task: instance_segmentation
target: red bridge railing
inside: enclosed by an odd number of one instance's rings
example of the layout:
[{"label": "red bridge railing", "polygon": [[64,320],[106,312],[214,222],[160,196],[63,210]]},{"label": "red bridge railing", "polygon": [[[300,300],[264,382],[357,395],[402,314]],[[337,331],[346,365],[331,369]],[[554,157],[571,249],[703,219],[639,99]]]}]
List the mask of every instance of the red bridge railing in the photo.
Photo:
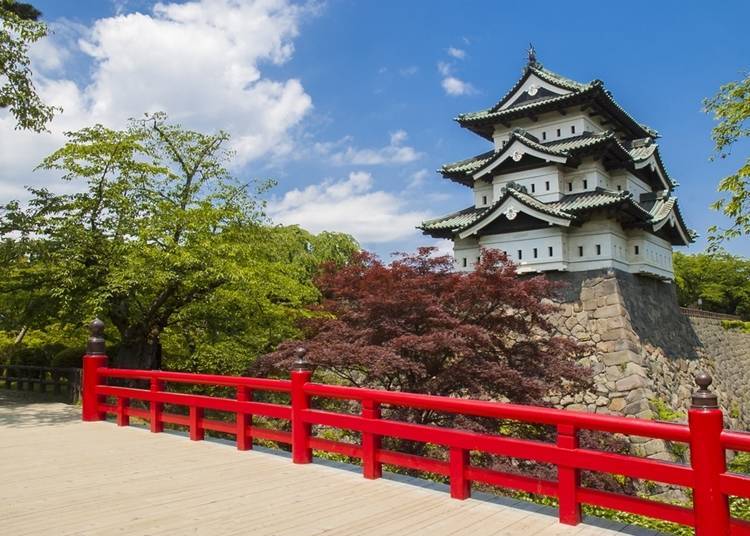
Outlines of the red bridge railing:
[{"label": "red bridge railing", "polygon": [[[331,452],[362,459],[364,478],[380,478],[383,463],[448,476],[452,498],[469,498],[473,481],[558,498],[560,522],[573,525],[580,523],[582,503],[628,512],[694,527],[698,535],[750,534],[750,524],[730,517],[728,496],[750,498],[750,477],[726,471],[726,450],[750,452],[750,434],[726,431],[715,395],[708,390],[711,378],[700,374],[696,380],[700,388],[694,395],[687,425],[537,407],[311,383],[312,373],[301,352],[288,380],[107,368],[101,324],[95,322],[84,362],[83,421],[103,420],[107,414],[115,414],[118,426],[127,426],[131,416],[149,420],[151,432],[162,432],[164,422],[188,427],[190,440],[202,440],[206,430],[235,434],[238,450],[251,449],[255,438],[291,445],[293,463],[311,463],[313,450]],[[555,426],[557,430],[556,444],[380,418],[382,406],[394,406]],[[578,431],[591,430],[665,440],[690,445],[691,465],[681,464],[583,448],[578,445]],[[692,489],[693,509],[581,486],[580,471],[602,472]],[[471,465],[469,453],[480,452],[556,465],[558,478],[553,481],[497,471]],[[449,449],[448,461],[382,449],[380,439],[386,437],[440,445]],[[234,398],[169,392],[165,387],[170,383],[232,387],[237,392]],[[312,434],[313,424],[359,432],[362,436],[359,445],[319,438]],[[313,409],[310,401],[315,398],[348,400],[360,404],[360,415]],[[254,416],[290,421],[291,433],[255,425]],[[288,393],[290,404],[254,401],[254,392]],[[110,379],[148,380],[150,389],[107,385]],[[234,423],[205,418],[205,409],[234,414]],[[188,415],[165,412],[164,404],[188,407]],[[148,409],[130,406],[132,400],[147,402]]]}]

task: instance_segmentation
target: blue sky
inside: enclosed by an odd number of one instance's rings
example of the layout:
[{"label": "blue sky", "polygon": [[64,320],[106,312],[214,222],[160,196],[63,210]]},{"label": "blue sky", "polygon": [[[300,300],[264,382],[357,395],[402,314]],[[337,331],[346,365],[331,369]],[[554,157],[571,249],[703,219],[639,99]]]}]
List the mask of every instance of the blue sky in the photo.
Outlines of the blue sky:
[{"label": "blue sky", "polygon": [[[744,38],[750,7],[746,2],[725,2],[719,10],[707,2],[529,2],[368,1],[330,0],[325,3],[288,5],[285,1],[204,0],[179,6],[166,2],[159,8],[144,0],[35,0],[56,33],[33,52],[44,94],[59,100],[66,110],[48,135],[17,135],[0,116],[0,168],[0,200],[21,196],[20,183],[58,186],[56,177],[30,172],[34,159],[61,140],[59,132],[99,120],[118,126],[127,118],[159,106],[190,127],[206,130],[227,128],[238,142],[238,177],[274,177],[280,182],[270,199],[270,212],[277,221],[351,232],[368,248],[382,255],[435,243],[412,228],[424,217],[438,216],[470,205],[470,191],[443,179],[435,171],[440,165],[488,150],[488,142],[460,128],[452,119],[459,113],[485,108],[502,96],[520,75],[529,41],[534,43],[540,61],[551,70],[581,81],[601,78],[618,102],[640,121],[660,131],[662,155],[671,174],[681,185],[677,191],[688,225],[705,236],[707,226],[723,220],[707,206],[715,199],[718,180],[738,167],[750,144],[740,145],[730,159],[710,162],[712,119],[701,111],[703,98],[714,94],[722,83],[741,78],[750,65],[750,42]],[[726,245],[730,252],[750,256],[750,238],[741,238]],[[705,245],[702,239],[689,250],[700,251]]]}]

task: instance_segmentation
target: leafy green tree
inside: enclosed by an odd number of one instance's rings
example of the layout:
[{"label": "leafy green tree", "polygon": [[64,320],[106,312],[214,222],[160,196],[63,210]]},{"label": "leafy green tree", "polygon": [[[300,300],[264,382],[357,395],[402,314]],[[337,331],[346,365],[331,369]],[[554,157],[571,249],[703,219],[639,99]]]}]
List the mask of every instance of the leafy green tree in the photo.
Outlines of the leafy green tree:
[{"label": "leafy green tree", "polygon": [[675,253],[673,257],[679,305],[686,306],[694,306],[700,298],[704,309],[715,312],[738,315],[750,319],[750,260],[724,253],[710,255],[705,253],[690,255]]},{"label": "leafy green tree", "polygon": [[[741,139],[750,135],[748,120],[750,116],[750,74],[742,80],[723,85],[717,95],[704,101],[706,112],[713,114],[718,123],[714,128],[712,134],[717,155],[721,158],[726,158],[730,153],[732,146]],[[719,199],[712,205],[713,209],[723,212],[733,222],[728,228],[722,229],[715,225],[709,228],[709,241],[711,251],[717,251],[723,241],[745,235],[750,234],[750,157],[736,172],[722,179],[717,189],[728,194],[728,198]]]},{"label": "leafy green tree", "polygon": [[228,134],[205,135],[169,123],[163,113],[132,121],[128,129],[117,131],[99,125],[67,134],[68,143],[43,161],[41,168],[61,171],[66,181],[84,182],[78,193],[56,194],[44,189],[30,189],[32,198],[27,207],[11,201],[0,215],[0,236],[12,261],[6,278],[0,281],[0,306],[13,310],[3,315],[20,325],[39,328],[53,321],[81,325],[97,313],[113,326],[118,348],[113,361],[118,366],[148,368],[161,366],[164,344],[179,367],[232,356],[225,352],[231,348],[247,357],[260,350],[266,351],[293,333],[296,318],[319,295],[310,279],[319,260],[341,261],[358,247],[351,238],[341,235],[313,236],[297,228],[274,228],[265,217],[257,194],[270,186],[268,180],[251,188],[235,179],[225,166],[232,154],[226,150]]},{"label": "leafy green tree", "polygon": [[47,26],[37,20],[42,14],[30,4],[14,2],[16,0],[0,0],[0,108],[8,108],[17,121],[16,128],[40,132],[46,130],[46,125],[60,109],[45,104],[38,95],[32,80],[28,50],[29,45],[47,35]]}]

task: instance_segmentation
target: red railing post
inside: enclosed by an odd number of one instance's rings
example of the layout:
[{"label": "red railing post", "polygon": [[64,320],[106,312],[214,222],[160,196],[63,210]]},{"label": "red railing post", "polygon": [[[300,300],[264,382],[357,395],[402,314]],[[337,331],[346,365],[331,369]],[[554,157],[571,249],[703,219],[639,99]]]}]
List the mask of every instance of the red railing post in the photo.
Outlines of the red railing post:
[{"label": "red railing post", "polygon": [[695,380],[700,389],[693,394],[691,407],[688,413],[690,432],[690,457],[694,476],[693,493],[693,502],[696,524],[695,528],[696,536],[729,536],[730,524],[730,516],[727,497],[722,493],[720,476],[726,471],[726,457],[720,438],[723,428],[723,414],[718,405],[717,396],[708,390],[708,386],[712,383],[712,379],[708,374],[702,373],[696,376]]},{"label": "red railing post", "polygon": [[189,406],[189,437],[191,441],[197,441],[204,440],[205,436],[205,431],[202,424],[204,409],[196,406]]},{"label": "red railing post", "polygon": [[450,494],[453,499],[465,500],[471,496],[471,483],[466,477],[466,469],[470,461],[469,456],[470,452],[464,449],[451,447],[449,455],[449,468]]},{"label": "red railing post", "polygon": [[[558,487],[559,519],[561,523],[569,525],[578,525],[581,521],[581,507],[577,499],[577,493],[580,486],[580,472],[572,464],[568,465],[558,465]],[[572,451],[578,448],[578,440],[577,431],[574,426],[562,424],[557,426],[557,446],[567,451]],[[573,452],[565,452],[566,456],[571,458],[576,454]]]},{"label": "red railing post", "polygon": [[96,389],[100,379],[98,373],[98,369],[106,366],[108,360],[105,349],[105,341],[103,337],[104,323],[97,318],[90,325],[90,336],[87,343],[86,353],[83,357],[82,416],[82,421],[97,421],[105,419],[105,414],[99,410],[100,396],[96,394]]},{"label": "red railing post", "polygon": [[[363,476],[368,479],[376,479],[382,477],[382,464],[377,461],[377,456],[378,452],[381,447],[381,438],[373,433],[367,432],[362,432],[362,448]],[[362,409],[361,414],[364,419],[381,419],[380,404],[372,400],[366,399],[362,401]]]},{"label": "red railing post", "polygon": [[291,420],[292,434],[292,459],[294,463],[299,464],[312,463],[312,450],[309,446],[311,431],[311,425],[302,421],[302,412],[310,408],[310,398],[304,391],[304,385],[310,381],[312,374],[312,366],[305,359],[306,350],[300,347],[297,351],[297,358],[291,371],[291,400],[292,416]]},{"label": "red railing post", "polygon": [[[236,441],[237,449],[243,451],[252,449],[253,445],[251,432],[247,429],[252,427],[253,419],[252,415],[239,412],[236,415]],[[251,389],[243,386],[237,386],[237,400],[241,402],[248,401],[252,401],[253,397],[253,393]]]},{"label": "red railing post", "polygon": [[129,416],[127,413],[127,409],[129,406],[129,399],[125,397],[118,397],[117,402],[117,407],[116,422],[118,426],[129,426]]},{"label": "red railing post", "polygon": [[[153,433],[159,433],[163,432],[164,427],[162,419],[163,404],[152,400],[149,404],[150,422],[150,431]],[[150,382],[150,390],[153,395],[163,390],[164,383],[156,378],[155,376],[152,376]]]}]

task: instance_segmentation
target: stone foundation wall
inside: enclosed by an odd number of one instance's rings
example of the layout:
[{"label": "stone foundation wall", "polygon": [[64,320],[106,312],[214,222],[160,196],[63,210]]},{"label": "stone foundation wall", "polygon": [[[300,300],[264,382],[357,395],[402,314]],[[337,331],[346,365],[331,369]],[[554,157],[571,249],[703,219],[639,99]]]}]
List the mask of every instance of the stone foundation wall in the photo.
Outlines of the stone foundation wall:
[{"label": "stone foundation wall", "polygon": [[[553,320],[561,335],[572,337],[584,344],[588,353],[580,362],[592,369],[594,383],[593,389],[573,396],[561,397],[552,392],[549,401],[562,408],[645,418],[659,418],[660,407],[682,410],[683,419],[690,402],[690,397],[695,388],[694,375],[699,371],[707,371],[715,378],[714,385],[731,427],[737,429],[750,429],[750,335],[725,331],[718,320],[686,317],[679,311],[673,284],[614,270],[549,275],[564,283],[557,298],[562,308]],[[675,453],[663,441],[632,438],[634,451],[644,456],[662,459],[675,459]]]}]

